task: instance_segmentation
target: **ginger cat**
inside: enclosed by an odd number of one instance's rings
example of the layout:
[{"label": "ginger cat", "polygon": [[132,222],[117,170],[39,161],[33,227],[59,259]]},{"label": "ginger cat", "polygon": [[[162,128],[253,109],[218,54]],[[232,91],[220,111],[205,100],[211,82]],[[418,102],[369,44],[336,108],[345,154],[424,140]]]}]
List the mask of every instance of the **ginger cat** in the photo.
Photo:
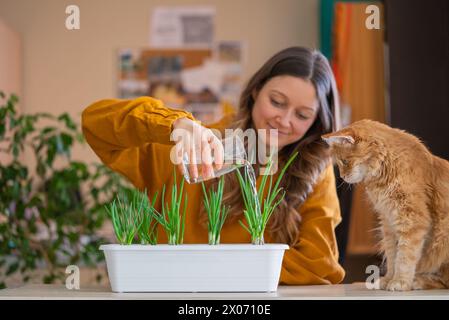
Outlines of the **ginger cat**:
[{"label": "ginger cat", "polygon": [[416,137],[404,131],[370,120],[361,120],[335,133],[327,134],[322,137],[330,146],[332,155],[338,165],[341,177],[348,183],[364,183],[369,198],[379,216],[381,236],[381,249],[386,259],[387,273],[380,280],[380,288],[392,291],[401,291],[415,289],[449,288],[449,162],[432,154]]}]

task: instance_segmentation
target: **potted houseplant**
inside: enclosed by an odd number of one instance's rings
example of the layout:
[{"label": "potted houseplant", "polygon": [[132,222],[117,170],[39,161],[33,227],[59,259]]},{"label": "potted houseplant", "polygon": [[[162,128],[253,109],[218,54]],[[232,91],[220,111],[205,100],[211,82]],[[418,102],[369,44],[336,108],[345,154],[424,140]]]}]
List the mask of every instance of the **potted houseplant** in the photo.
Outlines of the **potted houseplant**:
[{"label": "potted houseplant", "polygon": [[[108,211],[113,221],[114,228],[119,244],[103,245],[99,248],[105,252],[110,283],[113,291],[122,292],[268,292],[277,290],[284,251],[289,247],[284,244],[264,244],[263,233],[270,217],[276,207],[286,194],[279,186],[285,171],[298,154],[294,154],[280,173],[273,187],[273,176],[269,178],[269,188],[267,196],[262,200],[263,190],[268,180],[267,175],[262,178],[261,190],[255,191],[254,175],[249,174],[253,167],[246,166],[244,175],[237,171],[245,206],[244,214],[247,224],[241,224],[251,234],[252,244],[220,244],[220,232],[228,211],[221,203],[224,186],[224,177],[220,178],[217,188],[208,192],[203,184],[203,200],[209,219],[208,226],[209,244],[183,244],[185,213],[187,202],[186,196],[183,209],[180,204],[183,198],[184,177],[178,187],[176,180],[176,174],[170,202],[166,202],[164,185],[162,195],[162,208],[160,213],[154,208],[157,192],[150,203],[146,193],[135,190],[131,196],[118,198],[108,206]],[[168,244],[156,244],[158,223],[167,234]],[[272,162],[270,157],[267,170],[271,171]],[[138,237],[137,245],[132,243]]]},{"label": "potted houseplant", "polygon": [[0,90],[0,289],[36,282],[51,283],[64,283],[67,276],[65,272],[68,265],[78,265],[82,272],[93,272],[98,282],[102,281],[102,273],[97,267],[104,261],[104,255],[97,250],[99,245],[108,242],[102,233],[107,217],[103,204],[111,202],[119,190],[131,189],[128,182],[120,175],[101,164],[72,159],[73,148],[85,144],[78,125],[68,113],[57,114],[23,112],[18,108],[19,98],[13,94],[7,95]]}]

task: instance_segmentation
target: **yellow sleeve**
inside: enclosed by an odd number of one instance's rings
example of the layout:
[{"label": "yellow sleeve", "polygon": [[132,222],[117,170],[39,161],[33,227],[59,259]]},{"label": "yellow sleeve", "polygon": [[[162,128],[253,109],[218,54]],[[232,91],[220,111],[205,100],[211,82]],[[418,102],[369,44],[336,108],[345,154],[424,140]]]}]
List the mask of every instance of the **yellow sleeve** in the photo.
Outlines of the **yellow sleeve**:
[{"label": "yellow sleeve", "polygon": [[193,116],[188,112],[167,107],[159,100],[149,97],[142,97],[131,100],[109,99],[97,101],[86,108],[82,114],[82,130],[87,142],[105,165],[127,177],[135,186],[143,188],[145,184],[142,168],[160,166],[160,164],[146,162],[156,160],[156,155],[151,154],[158,150],[154,145],[158,143],[168,145],[173,144],[170,138],[173,122],[178,119],[184,117],[194,120]]},{"label": "yellow sleeve", "polygon": [[341,219],[339,203],[336,192],[335,179],[332,166],[329,166],[323,173],[321,179],[316,185],[313,192],[309,196],[299,210],[302,218],[298,244],[286,251],[283,262],[280,281],[281,284],[301,285],[324,284],[335,284],[342,281],[345,274],[344,270],[338,262],[338,250],[334,231]]}]

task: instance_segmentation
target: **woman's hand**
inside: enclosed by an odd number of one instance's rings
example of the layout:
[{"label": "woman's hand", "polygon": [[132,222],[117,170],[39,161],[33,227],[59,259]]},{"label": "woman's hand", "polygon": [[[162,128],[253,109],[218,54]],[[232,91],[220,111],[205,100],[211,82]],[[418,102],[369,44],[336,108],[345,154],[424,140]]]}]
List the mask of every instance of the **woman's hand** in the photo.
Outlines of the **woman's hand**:
[{"label": "woman's hand", "polygon": [[199,176],[199,170],[201,170],[201,176],[206,180],[214,177],[214,169],[219,170],[223,166],[224,150],[223,145],[218,137],[209,129],[202,126],[198,123],[187,118],[180,118],[175,121],[172,126],[171,140],[176,142],[174,159],[175,163],[182,174],[184,174],[184,169],[182,163],[183,155],[186,153],[189,159],[188,169],[191,182],[195,182]]}]

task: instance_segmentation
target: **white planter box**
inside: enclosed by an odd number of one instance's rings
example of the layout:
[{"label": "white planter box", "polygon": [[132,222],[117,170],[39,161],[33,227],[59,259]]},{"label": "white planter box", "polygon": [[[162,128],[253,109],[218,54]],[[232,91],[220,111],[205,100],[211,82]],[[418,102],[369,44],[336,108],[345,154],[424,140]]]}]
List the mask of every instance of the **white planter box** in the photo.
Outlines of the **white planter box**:
[{"label": "white planter box", "polygon": [[99,247],[105,254],[110,283],[113,292],[269,292],[276,291],[278,284],[284,252],[289,247],[284,244],[267,244],[263,245],[241,244],[223,244],[214,246],[201,244],[169,245],[122,245],[110,244]]}]

